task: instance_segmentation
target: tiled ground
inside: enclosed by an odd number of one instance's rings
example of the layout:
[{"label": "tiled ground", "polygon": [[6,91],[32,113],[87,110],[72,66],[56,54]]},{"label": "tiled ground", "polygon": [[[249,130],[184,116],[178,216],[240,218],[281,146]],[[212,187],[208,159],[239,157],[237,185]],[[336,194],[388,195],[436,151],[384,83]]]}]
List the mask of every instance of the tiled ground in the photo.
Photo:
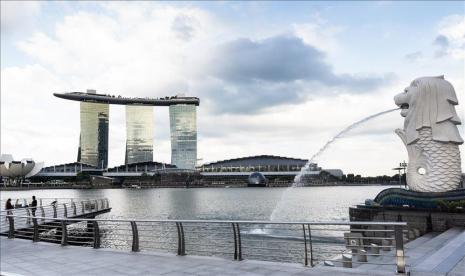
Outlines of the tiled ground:
[{"label": "tiled ground", "polygon": [[356,269],[328,268],[322,267],[310,268],[297,264],[292,264],[265,262],[245,260],[241,262],[210,257],[180,256],[158,253],[134,253],[103,249],[96,249],[70,246],[64,247],[59,245],[40,242],[34,243],[28,240],[0,238],[0,270],[2,275],[42,275],[46,276],[61,275],[166,275],[265,275],[269,276],[276,275],[326,275],[330,276],[341,275],[395,275],[380,271],[369,272]]}]

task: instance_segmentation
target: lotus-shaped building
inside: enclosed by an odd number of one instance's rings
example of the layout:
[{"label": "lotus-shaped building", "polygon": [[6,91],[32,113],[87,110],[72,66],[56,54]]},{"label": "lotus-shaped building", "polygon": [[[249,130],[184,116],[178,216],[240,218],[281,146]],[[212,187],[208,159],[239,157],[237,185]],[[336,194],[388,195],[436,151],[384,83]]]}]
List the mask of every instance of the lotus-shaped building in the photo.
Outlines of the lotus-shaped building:
[{"label": "lotus-shaped building", "polygon": [[33,176],[39,172],[43,168],[44,164],[43,162],[35,163],[32,159],[28,158],[23,159],[20,161],[15,161],[12,155],[8,154],[2,154],[0,157],[0,176],[3,178],[7,178],[9,183],[18,182],[15,180],[26,178]]}]

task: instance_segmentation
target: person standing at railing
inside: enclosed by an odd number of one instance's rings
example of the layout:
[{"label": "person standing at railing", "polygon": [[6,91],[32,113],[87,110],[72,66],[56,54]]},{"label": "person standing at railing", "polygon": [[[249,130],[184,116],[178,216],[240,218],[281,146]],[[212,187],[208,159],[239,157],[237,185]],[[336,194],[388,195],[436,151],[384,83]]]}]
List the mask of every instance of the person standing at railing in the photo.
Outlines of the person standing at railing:
[{"label": "person standing at railing", "polygon": [[[12,215],[12,211],[9,210],[14,209],[12,204],[11,203],[11,198],[8,198],[5,204],[5,210],[7,211],[7,215]],[[6,219],[7,221],[7,218]]]},{"label": "person standing at railing", "polygon": [[35,216],[35,214],[37,207],[37,201],[35,196],[32,196],[32,201],[30,206],[31,208],[32,216],[36,217]]},{"label": "person standing at railing", "polygon": [[13,205],[11,203],[11,198],[8,198],[5,204],[5,210],[7,210],[14,209]]}]

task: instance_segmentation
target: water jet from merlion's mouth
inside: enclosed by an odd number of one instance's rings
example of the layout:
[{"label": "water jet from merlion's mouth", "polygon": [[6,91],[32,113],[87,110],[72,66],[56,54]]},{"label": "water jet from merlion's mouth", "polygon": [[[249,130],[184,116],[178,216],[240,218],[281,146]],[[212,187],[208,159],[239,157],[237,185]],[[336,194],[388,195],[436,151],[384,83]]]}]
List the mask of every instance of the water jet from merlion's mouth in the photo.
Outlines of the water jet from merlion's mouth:
[{"label": "water jet from merlion's mouth", "polygon": [[302,178],[309,169],[311,164],[315,162],[317,157],[318,157],[323,153],[335,142],[345,134],[350,131],[368,121],[375,118],[380,116],[400,109],[398,108],[394,108],[368,116],[363,119],[356,122],[347,127],[338,133],[332,138],[325,143],[323,147],[322,147],[314,154],[311,157],[305,165],[301,170],[295,177],[292,186],[285,190],[281,196],[281,198],[276,207],[273,211],[270,216],[271,221],[275,220],[277,215],[282,208],[283,207],[285,195],[288,193],[291,188],[303,186],[304,182]]}]

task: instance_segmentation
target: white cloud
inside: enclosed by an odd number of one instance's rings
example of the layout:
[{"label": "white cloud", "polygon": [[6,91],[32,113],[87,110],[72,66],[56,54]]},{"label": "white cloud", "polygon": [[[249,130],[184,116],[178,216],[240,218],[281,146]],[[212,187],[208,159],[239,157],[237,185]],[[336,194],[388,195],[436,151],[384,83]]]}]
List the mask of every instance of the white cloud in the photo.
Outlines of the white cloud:
[{"label": "white cloud", "polygon": [[342,26],[330,25],[327,21],[322,19],[319,15],[315,15],[311,21],[307,23],[296,24],[292,25],[295,35],[303,39],[304,42],[322,51],[327,52],[330,54],[333,54],[341,51],[341,47],[340,47],[338,42],[337,35],[346,29]]},{"label": "white cloud", "polygon": [[438,30],[438,35],[435,41],[440,48],[438,52],[439,55],[447,55],[452,57],[456,59],[465,59],[465,18],[463,15],[455,14],[456,15],[451,15],[444,18],[440,21],[437,28]]},{"label": "white cloud", "polygon": [[[152,7],[132,5],[132,9],[128,11],[126,3],[103,4],[108,13],[104,13],[77,11],[56,22],[54,34],[38,32],[17,44],[19,48],[30,56],[35,65],[18,68],[6,68],[2,70],[2,151],[13,152],[18,156],[34,154],[34,158],[44,160],[49,164],[74,161],[76,157],[79,129],[79,106],[77,102],[64,101],[53,97],[52,92],[82,91],[88,88],[95,88],[98,92],[136,96],[161,96],[172,95],[187,90],[186,57],[196,52],[195,47],[201,47],[202,41],[215,25],[209,22],[208,14],[195,8]],[[124,157],[124,109],[118,106],[112,107],[110,122],[110,164],[115,165],[121,163]],[[169,162],[169,143],[158,140],[160,136],[165,140],[169,139],[167,133],[169,129],[167,111],[161,114],[158,109],[155,116],[166,116],[154,118],[157,125],[155,159]],[[193,22],[193,26],[189,31],[190,40],[180,39],[179,34],[183,29],[172,29],[173,23],[180,17],[190,19],[183,22],[183,27]],[[30,133],[34,134],[34,142],[25,147],[19,147],[17,143],[18,139],[26,144]],[[41,119],[35,124],[31,126],[31,120]],[[52,155],[46,153],[51,150],[57,154]],[[20,112],[21,116],[14,116]]]},{"label": "white cloud", "polygon": [[26,1],[0,1],[1,19],[1,29],[2,33],[8,34],[23,31],[32,25],[39,14],[41,9],[41,5],[40,2]]},{"label": "white cloud", "polygon": [[78,127],[79,119],[75,114],[79,111],[79,105],[64,103],[51,95],[52,91],[62,91],[68,87],[67,83],[58,78],[52,73],[40,65],[30,65],[21,68],[13,67],[3,69],[1,86],[2,96],[1,107],[2,117],[1,128],[2,136],[2,152],[11,152],[19,158],[30,157],[39,160],[62,162],[69,161],[69,156],[75,157],[77,150],[77,140],[79,133]]}]

